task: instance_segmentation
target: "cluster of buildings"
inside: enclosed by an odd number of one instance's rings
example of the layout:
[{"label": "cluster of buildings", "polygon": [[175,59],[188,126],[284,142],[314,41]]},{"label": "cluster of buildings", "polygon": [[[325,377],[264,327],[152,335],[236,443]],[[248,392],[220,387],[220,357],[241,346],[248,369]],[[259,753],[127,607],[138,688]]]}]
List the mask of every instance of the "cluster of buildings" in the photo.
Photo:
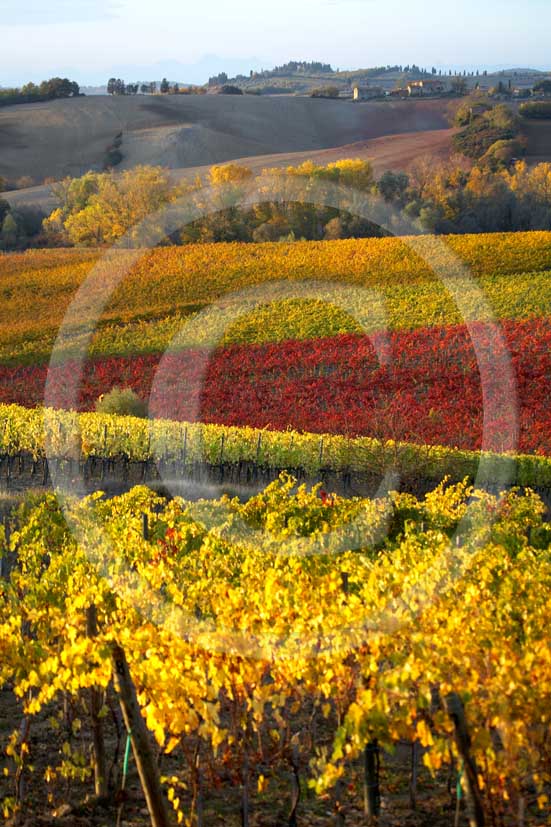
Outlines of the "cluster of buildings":
[{"label": "cluster of buildings", "polygon": [[361,101],[374,99],[384,97],[416,97],[440,95],[448,91],[448,86],[444,81],[436,79],[424,79],[410,82],[405,87],[389,91],[380,86],[360,85],[353,87],[352,96],[354,101]]},{"label": "cluster of buildings", "polygon": [[366,84],[357,84],[350,90],[342,91],[341,96],[351,98],[355,101],[364,101],[383,98],[412,98],[438,96],[452,92],[466,92],[471,91],[475,88],[492,96],[497,97],[521,99],[531,97],[538,98],[550,96],[546,91],[534,90],[535,80],[533,76],[526,78],[521,76],[491,83],[488,79],[478,79],[473,83],[473,77],[465,78],[459,76],[459,78],[432,78],[410,81],[402,87],[390,90],[382,86]]}]

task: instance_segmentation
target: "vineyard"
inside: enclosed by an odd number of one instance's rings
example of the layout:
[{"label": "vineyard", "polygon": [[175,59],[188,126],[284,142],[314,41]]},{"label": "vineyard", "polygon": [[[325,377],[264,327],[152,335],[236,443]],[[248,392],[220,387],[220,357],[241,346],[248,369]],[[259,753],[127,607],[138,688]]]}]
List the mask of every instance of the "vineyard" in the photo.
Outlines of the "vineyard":
[{"label": "vineyard", "polygon": [[[463,449],[549,454],[551,427],[546,397],[551,333],[547,312],[551,298],[551,233],[448,237],[444,244],[469,268],[471,285],[461,280],[461,307],[431,269],[442,257],[442,248],[432,240],[383,239],[311,243],[245,245],[231,244],[160,248],[142,253],[117,252],[99,260],[96,253],[70,250],[7,255],[3,283],[5,324],[0,335],[0,403],[35,407],[43,404],[48,373],[50,406],[92,411],[98,398],[116,386],[132,388],[149,406],[149,416],[179,421],[349,436]],[[57,328],[74,292],[93,270],[91,299],[115,270],[115,281],[128,270],[100,316],[89,346],[79,321],[65,330],[51,367],[47,365]],[[492,380],[481,375],[480,351],[491,365],[498,329],[512,369],[508,388],[500,369]],[[84,375],[76,398],[70,389],[77,365],[73,360],[85,346]],[[510,434],[502,397],[508,396],[518,418],[518,433]],[[483,427],[491,399],[495,402],[491,420]]]},{"label": "vineyard", "polygon": [[[21,503],[0,526],[0,802],[6,820],[25,827],[145,827],[235,825],[240,827],[398,825],[521,827],[551,823],[551,657],[546,634],[551,620],[551,533],[546,506],[551,500],[551,417],[547,393],[551,374],[551,232],[431,238],[163,247],[148,251],[46,250],[0,256],[0,486]],[[167,497],[173,480],[199,479],[203,473],[222,490],[240,491],[240,500]],[[134,390],[147,418],[97,412],[96,404],[115,387]],[[105,484],[111,473],[119,476],[124,495],[83,494]],[[73,297],[86,283],[83,304],[54,344]],[[20,498],[20,488],[40,489]]]},{"label": "vineyard", "polygon": [[[232,300],[242,311],[248,307],[241,292],[253,287],[261,288],[263,305],[277,300],[274,308],[255,307],[235,324],[228,314],[228,329],[223,328],[223,344],[325,337],[337,333],[358,332],[358,316],[369,331],[383,326],[394,329],[453,324],[464,321],[455,304],[436,276],[433,268],[441,255],[441,246],[423,238],[422,254],[407,240],[396,238],[325,242],[302,242],[246,245],[213,244],[158,248],[135,256],[124,251],[101,258],[94,251],[66,250],[41,250],[18,254],[0,254],[3,300],[0,309],[0,359],[3,364],[48,361],[60,324],[75,292],[92,273],[98,286],[125,275],[100,317],[90,351],[92,356],[163,351],[183,322],[210,305],[217,302],[217,317],[224,321],[223,311]],[[498,319],[547,315],[550,287],[547,273],[551,268],[551,232],[521,233],[447,237],[442,242],[464,263]],[[202,345],[211,333],[200,325],[186,330],[186,345]],[[283,282],[291,289],[297,284],[299,304],[291,299],[281,305],[277,291]],[[72,340],[64,343],[68,356],[79,343],[79,331],[74,329]],[[307,286],[315,284],[313,296]],[[479,309],[474,301],[472,315]]]},{"label": "vineyard", "polygon": [[[2,554],[18,562],[1,585],[0,681],[20,699],[25,717],[8,738],[3,782],[5,815],[37,806],[53,811],[68,800],[76,808],[89,795],[87,808],[107,807],[111,824],[116,806],[131,820],[142,805],[136,789],[116,797],[134,759],[154,824],[169,824],[169,809],[177,822],[209,824],[226,789],[237,793],[224,817],[225,823],[358,823],[381,812],[381,824],[392,823],[395,784],[409,786],[409,805],[450,820],[456,808],[477,813],[477,824],[506,825],[521,811],[533,824],[546,823],[551,779],[549,745],[551,663],[546,630],[550,622],[550,529],[542,522],[543,506],[533,494],[494,497],[461,484],[437,489],[422,501],[399,493],[381,500],[342,499],[296,487],[293,479],[284,476],[245,504],[229,499],[194,504],[176,499],[168,503],[140,486],[120,498],[67,501],[64,512],[51,494],[23,505]],[[401,744],[412,750],[412,770],[402,778],[391,754]],[[35,725],[50,732],[41,743],[31,737]],[[155,747],[143,740],[145,723],[155,738]],[[127,730],[134,757],[123,758]]]},{"label": "vineyard", "polygon": [[[479,355],[475,354],[471,332],[464,325],[376,335],[342,334],[330,338],[259,345],[234,345],[212,351],[197,348],[170,352],[87,360],[77,400],[73,399],[70,381],[77,367],[71,360],[55,366],[0,367],[0,403],[39,406],[44,399],[46,379],[49,371],[49,404],[57,408],[93,410],[97,399],[117,385],[132,388],[141,399],[149,400],[150,417],[282,430],[289,428],[306,432],[370,436],[378,439],[431,444],[475,450],[535,452],[548,455],[551,451],[551,425],[546,386],[551,370],[551,323],[547,318],[519,322],[505,321],[501,327],[512,367],[514,386],[512,392],[501,373],[482,384]],[[494,397],[497,410],[504,407],[503,399],[518,397],[519,437],[510,447],[505,413],[494,416],[483,437],[484,393],[487,407]],[[478,346],[492,359],[494,331],[480,324],[476,333]]]},{"label": "vineyard", "polygon": [[95,413],[79,413],[50,409],[30,409],[14,405],[0,405],[0,474],[9,480],[16,463],[27,462],[33,466],[36,484],[48,477],[47,466],[52,463],[61,474],[85,479],[88,467],[111,460],[120,463],[122,477],[129,478],[129,466],[139,466],[138,472],[145,478],[149,466],[158,466],[164,474],[185,478],[204,467],[228,472],[228,478],[241,480],[240,471],[252,468],[264,470],[272,475],[288,468],[313,480],[331,474],[345,478],[380,478],[389,473],[394,475],[395,483],[422,480],[434,485],[446,476],[456,481],[482,479],[489,484],[499,479],[505,484],[536,488],[547,495],[551,487],[551,458],[531,454],[504,454],[456,449],[443,446],[385,441],[367,437],[352,438],[342,435],[306,433],[288,429],[284,431],[146,419]]}]

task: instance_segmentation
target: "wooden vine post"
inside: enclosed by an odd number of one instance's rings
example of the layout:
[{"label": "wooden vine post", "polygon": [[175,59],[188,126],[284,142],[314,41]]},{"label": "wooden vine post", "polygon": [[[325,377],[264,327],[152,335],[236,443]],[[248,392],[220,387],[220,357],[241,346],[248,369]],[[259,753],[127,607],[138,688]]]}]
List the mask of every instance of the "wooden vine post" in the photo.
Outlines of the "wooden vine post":
[{"label": "wooden vine post", "polygon": [[[376,738],[368,742],[364,750],[364,814],[369,825],[375,824],[378,815],[380,811],[380,787],[379,783],[380,757],[379,746]],[[348,595],[350,586],[349,579],[349,573],[345,571],[341,571],[341,586],[345,595]],[[336,823],[340,823],[339,817]]]},{"label": "wooden vine post", "polygon": [[258,435],[256,450],[255,464],[258,466],[260,458],[261,451],[262,435],[261,431]]},{"label": "wooden vine post", "polygon": [[301,794],[300,787],[300,775],[298,749],[296,745],[294,745],[292,751],[290,760],[292,771],[292,782],[291,805],[291,809],[287,827],[297,827],[297,812]]},{"label": "wooden vine post", "polygon": [[8,580],[10,576],[10,551],[11,527],[9,519],[5,518],[3,523],[4,531],[4,547],[2,555],[0,558],[0,579],[4,579]]},{"label": "wooden vine post", "polygon": [[103,431],[103,455],[101,461],[101,480],[103,481],[105,475],[107,464],[107,458],[108,428],[106,423]]},{"label": "wooden vine post", "polygon": [[453,692],[444,699],[444,707],[454,726],[455,742],[463,767],[468,815],[470,827],[484,827],[485,821],[481,794],[478,782],[478,777],[476,765],[470,751],[471,741],[466,722],[463,702],[457,693]]},{"label": "wooden vine post", "polygon": [[196,827],[203,827],[204,822],[203,815],[203,810],[204,806],[203,799],[203,780],[200,759],[199,745],[198,744],[195,757],[194,766],[194,779],[193,800],[191,810],[195,812],[196,822]]},{"label": "wooden vine post", "polygon": [[157,765],[147,729],[138,704],[135,687],[129,669],[124,650],[116,643],[112,651],[114,666],[114,676],[115,686],[119,696],[122,713],[127,730],[130,734],[134,758],[149,812],[152,827],[170,827],[170,820],[161,787]]},{"label": "wooden vine post", "polygon": [[367,744],[364,753],[364,811],[368,824],[374,824],[380,810],[379,768],[379,749],[377,740],[375,739]]},{"label": "wooden vine post", "polygon": [[[89,694],[90,712],[93,746],[93,762],[95,794],[100,798],[106,797],[108,793],[107,770],[107,763],[102,719],[100,715],[103,704],[101,691],[95,687],[90,687]],[[93,638],[97,636],[97,614],[96,607],[93,603],[87,610],[87,636]]]},{"label": "wooden vine post", "polygon": [[249,827],[250,806],[249,801],[249,762],[246,744],[245,743],[245,748],[243,760],[242,775],[242,788],[241,811],[241,823],[242,827]]},{"label": "wooden vine post", "polygon": [[418,740],[413,740],[411,747],[411,770],[410,777],[409,796],[410,808],[415,811],[417,802],[418,763],[419,751],[420,746]]}]

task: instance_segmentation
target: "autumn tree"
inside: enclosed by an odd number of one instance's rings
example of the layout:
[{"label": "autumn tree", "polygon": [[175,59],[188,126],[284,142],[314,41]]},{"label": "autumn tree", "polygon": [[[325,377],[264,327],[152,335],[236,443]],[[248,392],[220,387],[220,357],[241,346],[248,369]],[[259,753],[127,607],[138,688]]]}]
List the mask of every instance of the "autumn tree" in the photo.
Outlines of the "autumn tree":
[{"label": "autumn tree", "polygon": [[[61,233],[69,242],[78,246],[90,246],[111,244],[125,236],[128,246],[147,243],[148,239],[156,237],[160,223],[154,220],[156,213],[171,202],[178,192],[171,185],[167,171],[159,167],[140,166],[120,174],[108,173],[89,173],[80,179],[64,181],[54,189],[61,201],[61,207],[54,211],[44,223],[45,232],[55,235]],[[141,223],[151,216],[150,226],[144,228]]]}]

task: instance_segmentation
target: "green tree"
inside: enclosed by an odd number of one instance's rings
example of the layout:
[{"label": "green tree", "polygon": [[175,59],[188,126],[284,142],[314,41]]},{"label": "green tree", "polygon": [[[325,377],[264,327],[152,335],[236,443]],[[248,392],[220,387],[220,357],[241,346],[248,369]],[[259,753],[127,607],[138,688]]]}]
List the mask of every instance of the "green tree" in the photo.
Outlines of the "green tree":
[{"label": "green tree", "polygon": [[386,171],[381,177],[377,183],[377,189],[384,199],[389,202],[401,201],[409,185],[409,177],[404,173],[395,173],[391,171]]},{"label": "green tree", "polygon": [[551,79],[544,79],[535,84],[533,88],[534,93],[541,93],[545,95],[551,95]]},{"label": "green tree", "polygon": [[462,77],[457,77],[452,83],[452,89],[456,94],[461,95],[466,94],[468,90],[468,86],[466,80]]},{"label": "green tree", "polygon": [[0,226],[2,226],[3,220],[10,210],[10,206],[8,202],[0,197]]},{"label": "green tree", "polygon": [[18,230],[17,223],[11,212],[8,212],[4,217],[0,234],[0,238],[3,247],[8,249],[16,244],[18,237]]},{"label": "green tree", "polygon": [[339,97],[339,88],[336,86],[327,86],[323,87],[318,87],[311,90],[310,96],[314,98],[326,98],[335,99]]}]

